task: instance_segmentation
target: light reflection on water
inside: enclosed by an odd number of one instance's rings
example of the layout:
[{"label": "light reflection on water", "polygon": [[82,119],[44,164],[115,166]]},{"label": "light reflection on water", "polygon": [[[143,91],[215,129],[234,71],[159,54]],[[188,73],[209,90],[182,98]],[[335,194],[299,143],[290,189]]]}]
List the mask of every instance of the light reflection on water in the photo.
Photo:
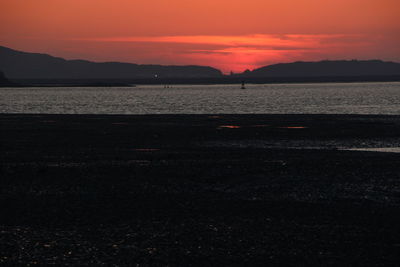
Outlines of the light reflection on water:
[{"label": "light reflection on water", "polygon": [[148,86],[109,88],[0,88],[0,113],[7,113],[100,114],[240,114],[244,113],[311,114],[395,114],[400,115],[400,82],[392,83],[337,83],[315,84],[282,84],[248,85],[246,90],[240,89],[240,85],[177,85],[172,88],[163,88],[163,86]]},{"label": "light reflection on water", "polygon": [[340,150],[360,151],[375,152],[398,153],[400,153],[400,147],[380,147],[378,148],[344,148]]},{"label": "light reflection on water", "polygon": [[286,126],[284,127],[279,127],[277,128],[288,129],[305,129],[309,127],[299,126]]},{"label": "light reflection on water", "polygon": [[241,128],[241,126],[233,125],[222,125],[217,128],[224,128],[233,129],[237,129]]}]

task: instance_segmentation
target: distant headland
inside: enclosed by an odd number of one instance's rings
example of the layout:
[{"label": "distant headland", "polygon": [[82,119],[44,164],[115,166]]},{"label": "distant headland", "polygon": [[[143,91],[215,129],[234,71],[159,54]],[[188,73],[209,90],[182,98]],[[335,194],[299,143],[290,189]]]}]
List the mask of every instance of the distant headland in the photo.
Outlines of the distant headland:
[{"label": "distant headland", "polygon": [[337,77],[356,76],[391,76],[400,75],[400,63],[390,62],[386,62],[379,60],[367,60],[363,61],[355,60],[344,60],[334,61],[324,60],[326,61],[312,62],[300,62],[276,64],[259,68],[252,71],[247,71],[239,75],[249,77],[324,77],[333,76]]},{"label": "distant headland", "polygon": [[351,60],[284,63],[271,65],[235,74],[225,75],[219,70],[208,66],[197,66],[193,65],[183,66],[141,65],[131,63],[111,62],[94,62],[83,60],[69,60],[45,54],[23,52],[0,46],[0,69],[5,75],[0,75],[0,85],[11,85],[7,78],[16,84],[25,85],[63,85],[67,86],[71,85],[104,86],[124,86],[132,84],[199,84],[222,83],[238,83],[242,81],[257,83],[292,82],[342,82],[365,81],[400,81],[400,63],[377,60]]}]

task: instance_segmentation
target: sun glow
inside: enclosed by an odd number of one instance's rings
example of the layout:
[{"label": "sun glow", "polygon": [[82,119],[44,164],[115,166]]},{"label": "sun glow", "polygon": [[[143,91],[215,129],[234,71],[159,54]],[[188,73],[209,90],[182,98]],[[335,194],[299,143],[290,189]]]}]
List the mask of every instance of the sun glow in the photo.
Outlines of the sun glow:
[{"label": "sun glow", "polygon": [[46,53],[69,59],[79,58],[97,61],[119,61],[143,64],[184,65],[209,65],[220,69],[227,73],[231,71],[238,72],[280,62],[307,61],[330,59],[377,59],[400,61],[400,23],[397,12],[400,8],[400,2],[396,0],[267,0],[207,0],[197,1],[175,0],[134,1],[128,0],[2,0],[0,4],[0,45],[24,51]]}]

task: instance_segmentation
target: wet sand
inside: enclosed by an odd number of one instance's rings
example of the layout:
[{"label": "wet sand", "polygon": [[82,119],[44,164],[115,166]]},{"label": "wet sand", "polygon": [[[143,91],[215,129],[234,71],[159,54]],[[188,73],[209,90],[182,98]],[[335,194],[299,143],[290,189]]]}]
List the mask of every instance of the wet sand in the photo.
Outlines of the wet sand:
[{"label": "wet sand", "polygon": [[400,248],[400,154],[358,150],[367,148],[396,150],[400,145],[400,116],[302,115],[158,115],[138,116],[1,114],[0,119],[0,210],[0,265],[28,264],[87,265],[189,266],[263,266],[267,265],[294,266],[341,266],[345,265],[382,266],[397,265]]}]

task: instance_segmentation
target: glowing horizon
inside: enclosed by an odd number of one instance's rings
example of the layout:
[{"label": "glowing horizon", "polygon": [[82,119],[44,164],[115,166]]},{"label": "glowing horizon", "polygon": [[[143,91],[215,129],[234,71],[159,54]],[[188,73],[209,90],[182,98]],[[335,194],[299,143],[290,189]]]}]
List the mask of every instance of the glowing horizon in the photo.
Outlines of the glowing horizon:
[{"label": "glowing horizon", "polygon": [[380,59],[390,61],[400,61],[400,25],[396,10],[400,10],[400,3],[395,0],[301,0],[297,1],[289,0],[229,0],[211,1],[155,0],[150,3],[142,1],[116,0],[112,2],[104,0],[3,0],[0,4],[0,45],[23,51],[45,53],[69,59],[84,59],[96,61],[116,61],[143,64],[184,65],[203,65],[215,67],[226,73],[231,71],[238,72],[271,64],[284,62],[350,59]]}]

